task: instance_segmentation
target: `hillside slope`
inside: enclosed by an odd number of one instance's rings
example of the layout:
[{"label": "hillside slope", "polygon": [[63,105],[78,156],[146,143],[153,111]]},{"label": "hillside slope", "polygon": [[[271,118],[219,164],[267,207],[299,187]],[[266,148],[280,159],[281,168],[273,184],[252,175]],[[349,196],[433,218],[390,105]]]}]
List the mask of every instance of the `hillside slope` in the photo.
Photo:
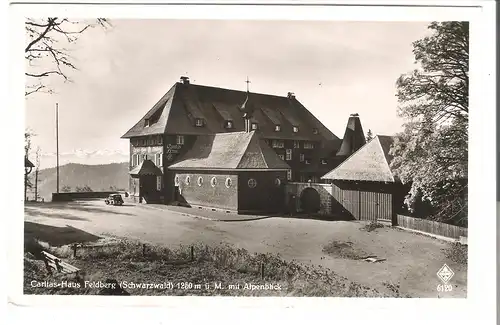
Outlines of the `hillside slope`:
[{"label": "hillside slope", "polygon": [[[87,186],[94,191],[108,191],[112,189],[128,189],[128,170],[129,172],[128,162],[123,163],[114,163],[102,165],[88,165],[71,163],[59,167],[60,177],[60,193],[65,186],[69,186],[72,192],[76,191],[76,187],[82,187]],[[38,191],[40,196],[47,200],[51,199],[51,194],[56,191],[57,177],[56,168],[47,168],[39,171],[38,180]],[[34,190],[28,192],[28,199],[34,199]],[[32,182],[34,185],[34,171],[30,176]]]}]

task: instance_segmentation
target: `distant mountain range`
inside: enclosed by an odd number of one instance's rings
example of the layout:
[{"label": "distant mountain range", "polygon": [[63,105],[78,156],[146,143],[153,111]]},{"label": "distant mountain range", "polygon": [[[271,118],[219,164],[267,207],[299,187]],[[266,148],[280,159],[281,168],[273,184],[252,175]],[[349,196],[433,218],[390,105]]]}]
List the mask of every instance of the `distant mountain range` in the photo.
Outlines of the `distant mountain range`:
[{"label": "distant mountain range", "polygon": [[[93,191],[105,191],[127,189],[129,176],[128,174],[129,168],[128,162],[116,163],[97,165],[92,165],[72,163],[60,166],[59,170],[60,176],[60,192],[67,191],[73,192],[77,191],[77,187],[83,188],[87,186]],[[52,192],[56,192],[57,182],[57,176],[56,167],[40,170],[38,176],[38,192],[40,197],[43,197],[46,201],[51,199]],[[28,192],[28,199],[34,199],[34,189]],[[31,182],[34,184],[35,172],[33,171],[30,175]]]},{"label": "distant mountain range", "polygon": [[[63,152],[59,154],[59,160],[60,166],[73,163],[87,165],[103,165],[112,163],[129,162],[129,156],[128,152],[117,150],[90,150],[76,149],[68,152]],[[56,153],[52,152],[42,152],[40,159],[41,166],[45,168],[56,167]],[[30,158],[33,163],[36,159],[33,153]]]}]

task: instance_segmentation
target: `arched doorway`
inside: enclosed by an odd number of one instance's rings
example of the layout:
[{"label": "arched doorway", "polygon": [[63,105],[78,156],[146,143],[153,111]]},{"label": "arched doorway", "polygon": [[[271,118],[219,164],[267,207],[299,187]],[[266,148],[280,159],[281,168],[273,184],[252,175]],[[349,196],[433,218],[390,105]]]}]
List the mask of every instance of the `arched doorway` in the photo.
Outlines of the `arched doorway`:
[{"label": "arched doorway", "polygon": [[308,187],[301,192],[300,197],[300,206],[303,211],[307,213],[315,213],[319,211],[320,209],[320,196],[317,190],[311,187]]}]

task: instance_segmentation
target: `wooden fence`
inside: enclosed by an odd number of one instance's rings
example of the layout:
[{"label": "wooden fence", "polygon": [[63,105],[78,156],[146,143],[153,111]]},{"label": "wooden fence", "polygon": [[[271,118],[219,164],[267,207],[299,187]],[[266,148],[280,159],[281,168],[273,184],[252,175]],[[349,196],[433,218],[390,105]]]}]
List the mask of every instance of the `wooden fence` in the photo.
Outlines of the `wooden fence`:
[{"label": "wooden fence", "polygon": [[468,230],[469,229],[452,225],[429,220],[410,217],[401,215],[397,215],[397,226],[414,230],[420,231],[431,234],[457,239],[461,236],[466,237],[468,236]]}]

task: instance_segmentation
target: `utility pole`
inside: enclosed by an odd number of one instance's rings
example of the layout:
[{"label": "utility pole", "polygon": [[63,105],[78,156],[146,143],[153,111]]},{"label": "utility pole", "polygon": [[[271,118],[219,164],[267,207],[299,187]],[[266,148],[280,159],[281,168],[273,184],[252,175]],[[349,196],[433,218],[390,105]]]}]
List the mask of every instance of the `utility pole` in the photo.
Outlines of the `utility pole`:
[{"label": "utility pole", "polygon": [[58,126],[58,103],[56,103],[56,167],[56,185],[57,183],[56,193],[59,193],[59,145]]},{"label": "utility pole", "polygon": [[39,201],[38,200],[37,183],[38,185],[38,166],[37,169],[35,171],[35,202]]}]

